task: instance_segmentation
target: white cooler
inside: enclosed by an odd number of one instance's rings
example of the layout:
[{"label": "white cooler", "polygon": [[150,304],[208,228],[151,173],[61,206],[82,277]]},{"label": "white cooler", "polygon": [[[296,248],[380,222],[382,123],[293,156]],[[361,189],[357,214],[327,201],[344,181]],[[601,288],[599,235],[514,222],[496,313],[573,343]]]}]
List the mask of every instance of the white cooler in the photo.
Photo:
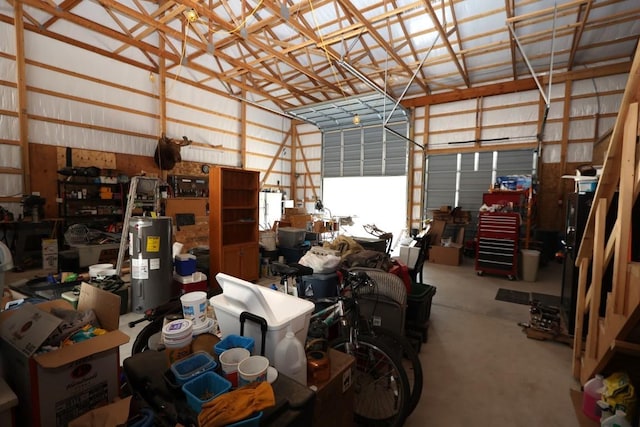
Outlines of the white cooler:
[{"label": "white cooler", "polygon": [[[289,326],[301,343],[305,344],[311,315],[314,309],[314,304],[310,301],[299,298],[222,273],[218,273],[215,277],[223,289],[223,293],[210,298],[210,302],[215,312],[223,338],[230,334],[240,334],[240,322],[239,317],[242,312],[246,311],[265,319],[268,324],[265,345],[265,355],[273,365],[276,345],[284,338]],[[262,348],[262,334],[259,325],[249,320],[245,324],[244,335],[253,337],[255,341],[254,354],[261,354]]]}]

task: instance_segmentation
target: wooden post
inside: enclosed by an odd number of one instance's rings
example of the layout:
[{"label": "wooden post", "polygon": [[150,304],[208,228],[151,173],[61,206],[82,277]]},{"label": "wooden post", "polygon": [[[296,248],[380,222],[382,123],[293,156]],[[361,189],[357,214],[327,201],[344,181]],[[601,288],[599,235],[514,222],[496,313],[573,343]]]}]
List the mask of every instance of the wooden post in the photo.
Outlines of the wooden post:
[{"label": "wooden post", "polygon": [[630,104],[625,120],[622,140],[618,204],[617,221],[620,232],[616,237],[615,254],[613,272],[613,281],[614,313],[628,315],[625,305],[628,295],[628,290],[626,286],[627,268],[629,253],[630,236],[632,211],[634,202],[636,137],[638,133],[638,102]]},{"label": "wooden post", "polygon": [[580,373],[583,342],[583,328],[586,299],[586,289],[589,264],[589,258],[583,258],[580,263],[579,270],[579,276],[576,307],[573,351],[573,377],[580,380]]},{"label": "wooden post", "polygon": [[29,140],[28,127],[29,116],[28,118],[26,71],[24,37],[24,23],[22,1],[14,2],[14,15],[16,46],[16,77],[18,96],[18,115],[20,134],[19,136],[20,140],[22,171],[23,194],[31,194],[30,175]]},{"label": "wooden post", "polygon": [[592,296],[589,306],[589,326],[587,340],[587,356],[594,359],[598,357],[597,350],[598,346],[600,310],[600,297],[602,289],[603,266],[605,239],[606,241],[605,231],[607,211],[608,206],[607,199],[603,198],[597,200],[595,221],[594,240],[592,264],[592,278],[590,287]]}]

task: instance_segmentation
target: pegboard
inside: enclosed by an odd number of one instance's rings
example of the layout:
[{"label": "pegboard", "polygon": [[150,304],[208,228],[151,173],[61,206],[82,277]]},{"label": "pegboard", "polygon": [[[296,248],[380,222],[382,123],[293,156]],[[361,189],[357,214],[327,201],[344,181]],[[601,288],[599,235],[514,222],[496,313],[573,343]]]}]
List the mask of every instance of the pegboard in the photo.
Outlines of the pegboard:
[{"label": "pegboard", "polygon": [[[103,169],[116,169],[116,157],[115,153],[100,151],[74,148],[70,150],[72,156],[71,163],[72,167],[89,167],[91,166]],[[64,168],[67,163],[67,159],[66,155],[67,149],[66,147],[57,147],[57,163],[58,169]]]}]

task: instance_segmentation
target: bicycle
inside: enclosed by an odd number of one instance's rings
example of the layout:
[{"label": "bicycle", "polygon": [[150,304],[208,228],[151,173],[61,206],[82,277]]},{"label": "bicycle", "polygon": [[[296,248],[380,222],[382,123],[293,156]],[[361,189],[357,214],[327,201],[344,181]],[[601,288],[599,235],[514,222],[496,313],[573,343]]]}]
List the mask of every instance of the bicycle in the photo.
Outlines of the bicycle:
[{"label": "bicycle", "polygon": [[409,382],[403,363],[396,352],[381,338],[371,333],[367,333],[367,328],[362,325],[358,305],[358,290],[362,287],[374,285],[365,272],[346,272],[343,275],[342,291],[339,296],[314,300],[318,305],[330,303],[328,307],[322,308],[311,316],[310,323],[315,324],[321,322],[330,327],[338,325],[338,337],[329,342],[329,347],[351,355],[356,359],[354,376],[355,398],[354,407],[355,419],[358,425],[375,426],[402,426],[408,414],[411,403],[411,394]]}]

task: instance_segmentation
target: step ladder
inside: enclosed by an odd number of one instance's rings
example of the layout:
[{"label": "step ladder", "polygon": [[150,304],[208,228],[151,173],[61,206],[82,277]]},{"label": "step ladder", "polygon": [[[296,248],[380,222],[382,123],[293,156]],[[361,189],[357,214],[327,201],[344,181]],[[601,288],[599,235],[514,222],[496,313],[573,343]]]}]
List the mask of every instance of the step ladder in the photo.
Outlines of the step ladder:
[{"label": "step ladder", "polygon": [[[124,258],[124,255],[128,248],[129,225],[133,210],[136,208],[141,208],[149,210],[155,214],[160,212],[160,178],[141,176],[135,176],[131,178],[127,200],[126,209],[123,222],[122,232],[116,267],[116,275],[120,275]],[[140,197],[139,190],[144,190],[144,199]]]}]

